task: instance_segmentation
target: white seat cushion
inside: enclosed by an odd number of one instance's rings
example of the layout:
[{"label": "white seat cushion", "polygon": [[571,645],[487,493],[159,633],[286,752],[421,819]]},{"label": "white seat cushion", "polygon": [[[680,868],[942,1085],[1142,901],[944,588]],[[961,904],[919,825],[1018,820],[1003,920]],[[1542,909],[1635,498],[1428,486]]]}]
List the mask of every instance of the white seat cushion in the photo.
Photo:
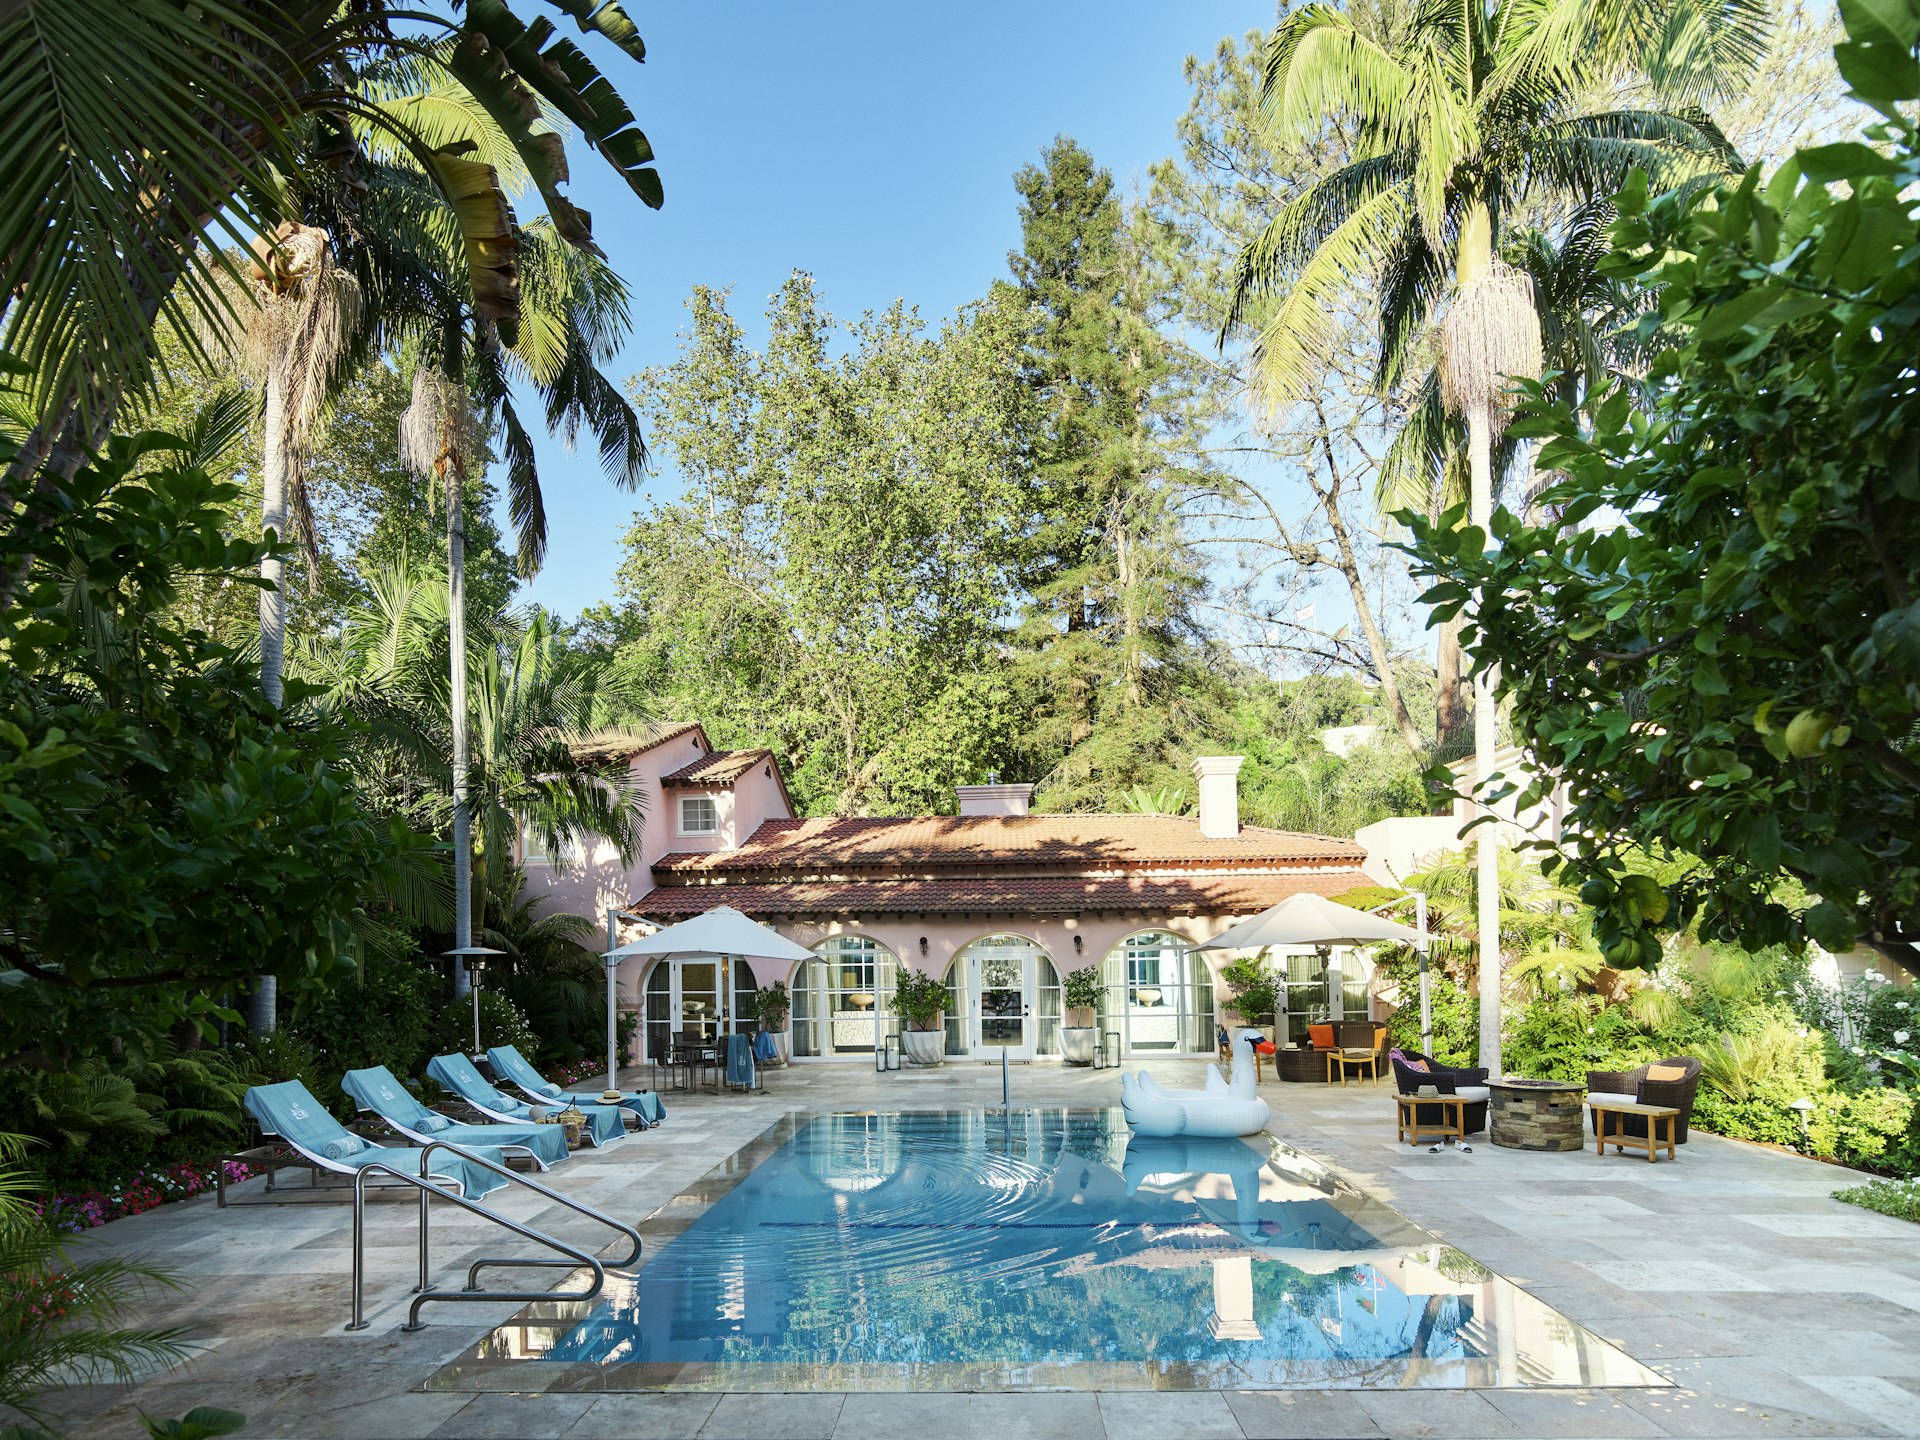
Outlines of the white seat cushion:
[{"label": "white seat cushion", "polygon": [[1468,1103],[1478,1103],[1489,1100],[1490,1091],[1487,1086],[1465,1085],[1467,1086],[1456,1086],[1454,1094]]},{"label": "white seat cushion", "polygon": [[1611,1092],[1595,1090],[1588,1092],[1586,1099],[1588,1103],[1636,1103],[1636,1095],[1631,1093]]}]

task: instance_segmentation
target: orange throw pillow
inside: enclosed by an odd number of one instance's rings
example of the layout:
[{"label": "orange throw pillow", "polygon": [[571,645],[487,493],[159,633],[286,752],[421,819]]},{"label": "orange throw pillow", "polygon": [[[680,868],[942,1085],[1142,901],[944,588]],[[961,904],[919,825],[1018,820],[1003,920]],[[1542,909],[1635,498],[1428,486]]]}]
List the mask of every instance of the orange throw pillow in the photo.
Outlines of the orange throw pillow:
[{"label": "orange throw pillow", "polygon": [[1645,1078],[1650,1081],[1659,1082],[1671,1082],[1685,1080],[1687,1071],[1684,1066],[1655,1064],[1648,1067]]},{"label": "orange throw pillow", "polygon": [[1408,1059],[1401,1062],[1405,1068],[1411,1071],[1422,1073],[1431,1073],[1428,1064],[1423,1060]]},{"label": "orange throw pillow", "polygon": [[1310,1025],[1307,1030],[1312,1047],[1320,1049],[1331,1049],[1334,1045],[1334,1028],[1331,1023]]}]

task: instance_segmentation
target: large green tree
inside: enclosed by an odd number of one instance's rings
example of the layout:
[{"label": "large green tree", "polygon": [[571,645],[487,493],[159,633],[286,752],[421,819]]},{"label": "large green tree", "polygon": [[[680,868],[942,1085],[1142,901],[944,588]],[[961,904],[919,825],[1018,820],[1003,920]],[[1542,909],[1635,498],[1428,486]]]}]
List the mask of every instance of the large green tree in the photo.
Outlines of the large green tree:
[{"label": "large green tree", "polygon": [[[1726,142],[1703,114],[1681,107],[1752,64],[1762,49],[1762,25],[1753,13],[1679,0],[1554,0],[1467,8],[1425,0],[1383,39],[1364,33],[1349,13],[1313,4],[1282,20],[1269,43],[1264,94],[1276,125],[1289,131],[1320,127],[1330,112],[1350,117],[1357,131],[1352,160],[1289,201],[1241,255],[1232,324],[1247,300],[1284,287],[1259,336],[1261,381],[1274,404],[1296,401],[1329,337],[1325,302],[1363,276],[1378,285],[1377,385],[1391,388],[1406,376],[1431,320],[1440,319],[1437,380],[1442,401],[1466,421],[1469,513],[1483,534],[1492,510],[1494,438],[1507,386],[1538,371],[1541,337],[1531,282],[1499,258],[1509,231],[1529,203],[1579,204],[1610,194],[1636,165],[1671,182],[1726,166]],[[1624,109],[1594,98],[1603,83],[1622,70],[1647,72],[1677,108]],[[1484,786],[1492,772],[1497,720],[1485,670],[1474,709],[1475,785]],[[1482,977],[1482,1061],[1497,1069],[1500,1039],[1497,973],[1488,966]],[[1488,832],[1481,837],[1481,919],[1489,935],[1497,926],[1495,852]]]},{"label": "large green tree", "polygon": [[[1916,227],[1908,195],[1920,171],[1920,133],[1906,117],[1920,90],[1920,7],[1843,6],[1851,38],[1835,52],[1856,97],[1883,114],[1872,140],[1804,150],[1768,180],[1755,167],[1738,186],[1705,196],[1649,198],[1643,178],[1624,191],[1607,271],[1657,292],[1659,309],[1643,323],[1669,347],[1644,386],[1596,396],[1583,414],[1541,402],[1524,424],[1546,440],[1540,461],[1565,476],[1549,496],[1575,530],[1495,518],[1494,536],[1422,526],[1419,541],[1442,609],[1469,609],[1477,667],[1499,671],[1516,730],[1544,774],[1568,784],[1570,864],[1602,916],[1598,937],[1610,964],[1652,966],[1663,928],[1697,921],[1702,937],[1760,947],[1808,937],[1837,950],[1860,940],[1920,972],[1920,872],[1911,841],[1920,812],[1920,501],[1911,359],[1916,341]],[[1627,867],[1635,846],[1697,859],[1665,887]],[[1795,905],[1783,873],[1819,898]]]},{"label": "large green tree", "polygon": [[1061,136],[1016,177],[1023,245],[1008,257],[1014,283],[1033,321],[1020,361],[1033,398],[1026,448],[1029,517],[1021,553],[1023,678],[1036,698],[1035,723],[1025,742],[1043,775],[1043,802],[1058,808],[1094,807],[1117,790],[1150,780],[1196,725],[1196,704],[1208,699],[1202,638],[1193,610],[1204,583],[1184,511],[1191,498],[1212,486],[1200,411],[1179,352],[1157,328],[1165,313],[1165,276],[1105,170],[1074,140]]},{"label": "large green tree", "polygon": [[1016,545],[1022,528],[1026,391],[1016,362],[1027,313],[1010,294],[964,310],[933,331],[902,305],[842,327],[819,309],[810,279],[796,274],[770,302],[765,349],[751,348],[720,293],[696,289],[680,359],[633,381],[656,444],[683,481],[679,497],[643,511],[628,534],[617,607],[600,615],[618,660],[659,714],[703,720],[720,743],[770,745],[785,755],[796,801],[806,813],[903,813],[951,807],[952,786],[1005,766],[1018,714],[1001,639],[1018,612]]},{"label": "large green tree", "polygon": [[[230,397],[179,437],[153,431],[114,440],[63,484],[64,518],[35,538],[26,589],[0,616],[0,859],[9,880],[0,890],[1,1055],[59,1070],[77,1055],[143,1047],[184,1019],[205,1020],[255,975],[327,975],[346,962],[363,909],[408,883],[402,861],[419,853],[406,827],[383,823],[358,803],[344,769],[339,725],[324,721],[295,689],[280,710],[260,693],[244,654],[172,619],[180,576],[200,573],[248,586],[262,546],[224,533],[232,490],[210,479],[206,464],[245,427],[245,402]],[[26,540],[17,534],[0,546],[0,561],[21,564]]]},{"label": "large green tree", "polygon": [[[560,231],[574,243],[592,245],[587,216],[564,199],[565,143],[544,117],[551,111],[569,121],[647,204],[660,203],[651,150],[621,97],[582,50],[541,17],[528,24],[505,0],[400,8],[379,0],[343,7],[314,0],[137,0],[114,7],[114,44],[100,45],[99,8],[88,0],[21,0],[0,12],[0,83],[9,97],[7,189],[0,197],[0,294],[10,343],[25,361],[13,384],[33,423],[5,472],[5,522],[32,540],[57,520],[61,484],[105,435],[122,400],[147,385],[155,356],[154,322],[165,313],[181,333],[228,317],[218,280],[237,271],[219,238],[247,247],[298,216],[286,214],[287,175],[352,171],[371,132],[408,153],[427,191],[447,206],[480,315],[510,329],[520,313],[512,214],[493,166],[457,141],[441,142],[428,115],[382,108],[351,83],[358,67],[396,58],[447,71],[510,140]],[[583,33],[604,38],[638,61],[645,47],[620,5],[553,2]],[[0,577],[0,601],[24,579],[24,561]]]}]

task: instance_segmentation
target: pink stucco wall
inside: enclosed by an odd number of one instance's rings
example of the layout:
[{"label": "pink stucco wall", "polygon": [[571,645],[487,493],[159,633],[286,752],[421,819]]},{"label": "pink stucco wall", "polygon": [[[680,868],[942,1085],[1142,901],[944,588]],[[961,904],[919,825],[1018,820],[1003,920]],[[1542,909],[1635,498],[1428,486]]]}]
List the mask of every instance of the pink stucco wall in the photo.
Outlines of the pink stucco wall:
[{"label": "pink stucco wall", "polygon": [[678,834],[678,807],[671,797],[682,792],[663,792],[660,778],[697,760],[712,749],[698,728],[631,757],[628,774],[640,793],[644,817],[643,837],[639,855],[631,865],[622,863],[612,845],[598,841],[582,859],[560,869],[539,856],[522,857],[526,872],[526,894],[537,898],[540,913],[563,912],[585,916],[603,925],[608,909],[621,907],[653,888],[651,864],[663,855],[676,851],[713,850],[731,843],[732,800],[722,797],[720,834],[707,837],[683,837]]}]

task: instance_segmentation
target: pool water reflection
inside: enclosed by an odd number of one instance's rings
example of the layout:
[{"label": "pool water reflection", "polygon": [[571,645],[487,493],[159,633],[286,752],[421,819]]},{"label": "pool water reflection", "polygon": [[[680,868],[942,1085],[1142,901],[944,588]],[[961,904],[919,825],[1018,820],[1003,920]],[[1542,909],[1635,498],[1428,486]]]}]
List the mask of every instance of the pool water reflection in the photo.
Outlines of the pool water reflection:
[{"label": "pool water reflection", "polygon": [[1659,1376],[1301,1155],[1267,1141],[1133,1139],[1118,1111],[1045,1109],[1028,1111],[847,1113],[789,1119],[683,1199],[699,1214],[668,1239],[655,1229],[642,1271],[614,1278],[596,1305],[536,1304],[434,1380],[435,1388],[507,1388],[502,1369],[521,1372],[515,1388],[768,1389],[1262,1388],[1380,1386],[1665,1385]]}]

